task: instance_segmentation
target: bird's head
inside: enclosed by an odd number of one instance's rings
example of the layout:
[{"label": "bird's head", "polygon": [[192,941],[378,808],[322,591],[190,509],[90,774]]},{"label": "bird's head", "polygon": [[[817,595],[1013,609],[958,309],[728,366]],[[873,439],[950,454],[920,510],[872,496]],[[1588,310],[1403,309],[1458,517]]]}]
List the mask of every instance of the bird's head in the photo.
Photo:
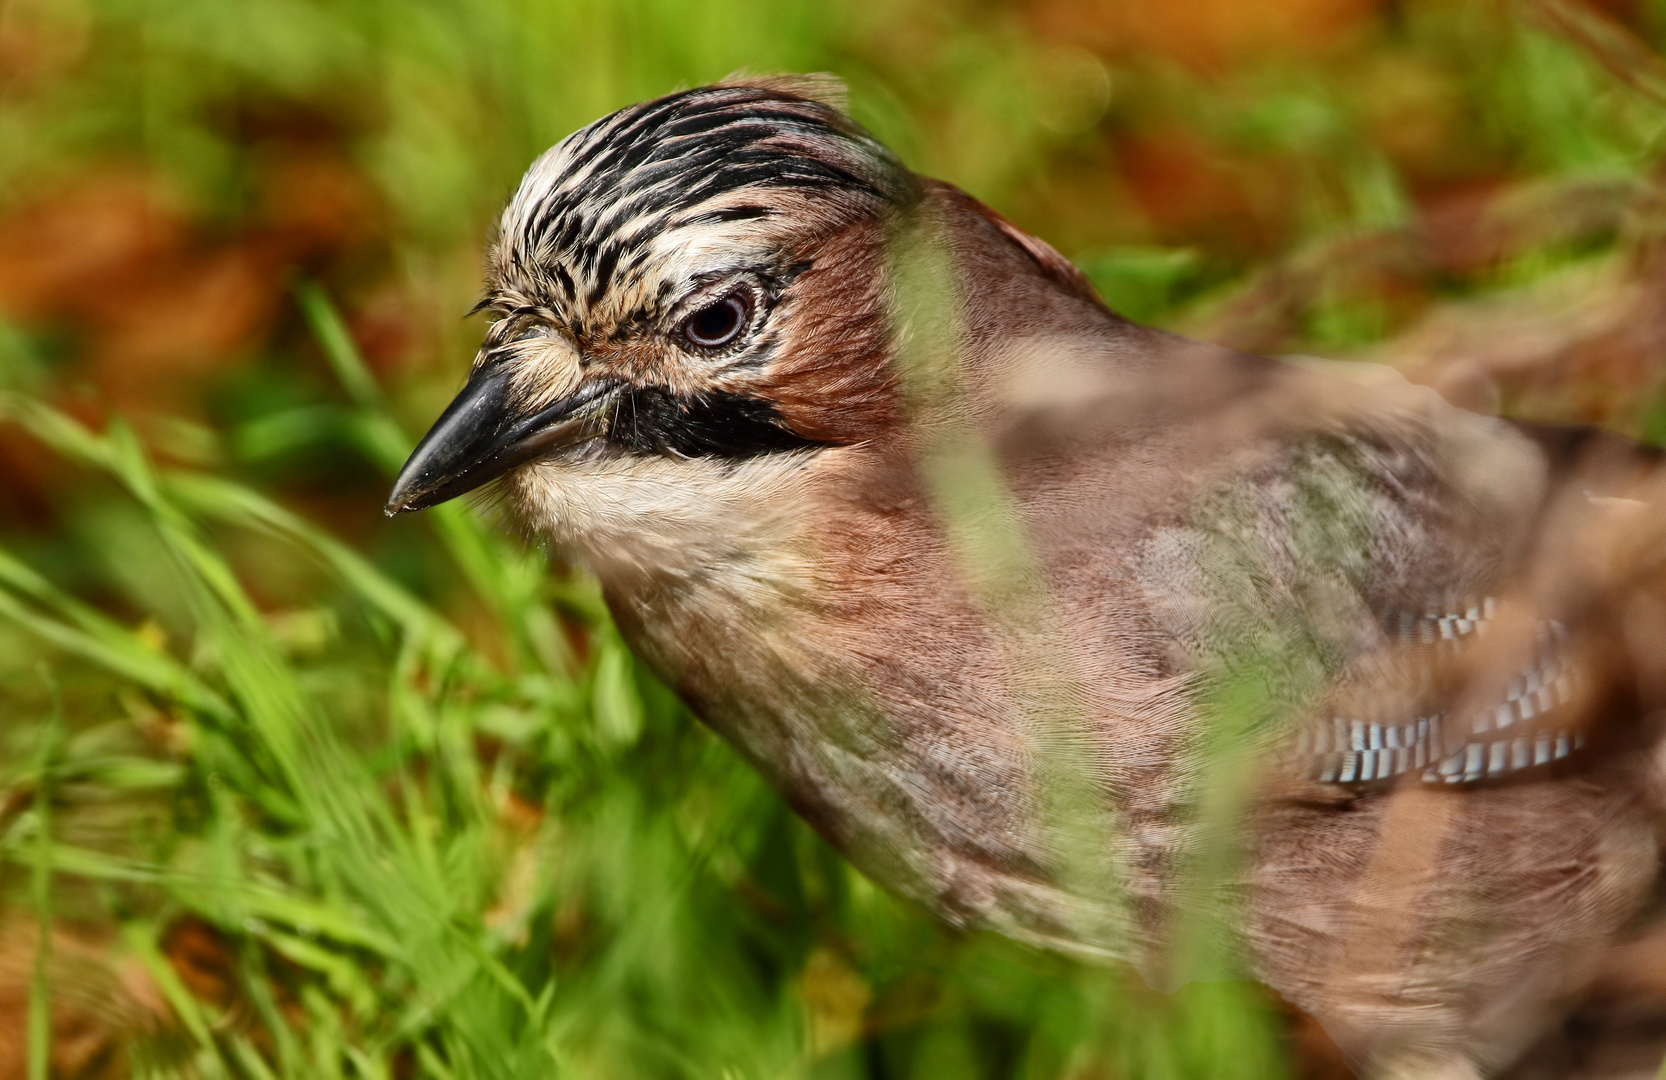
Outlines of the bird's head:
[{"label": "bird's head", "polygon": [[621,110],[567,137],[533,164],[502,215],[479,308],[496,315],[463,390],[421,441],[399,476],[386,509],[390,515],[436,505],[499,478],[520,520],[591,557],[642,567],[701,558],[688,539],[736,532],[780,511],[782,492],[802,492],[807,470],[831,476],[861,448],[883,444],[905,413],[891,308],[897,238],[932,216],[959,222],[958,265],[971,341],[1059,326],[1059,303],[1094,321],[1108,316],[1078,272],[1063,257],[950,186],[917,177],[837,107],[826,83],[766,78],[689,90]]},{"label": "bird's head", "polygon": [[496,314],[465,387],[412,454],[386,507],[390,514],[436,505],[533,461],[574,469],[617,468],[621,459],[708,459],[725,464],[863,440],[882,420],[891,396],[883,363],[885,320],[876,286],[887,221],[919,198],[919,182],[889,152],[827,100],[826,87],[811,81],[761,80],[685,91],[618,111],[564,139],[534,163],[502,215],[479,309]]}]

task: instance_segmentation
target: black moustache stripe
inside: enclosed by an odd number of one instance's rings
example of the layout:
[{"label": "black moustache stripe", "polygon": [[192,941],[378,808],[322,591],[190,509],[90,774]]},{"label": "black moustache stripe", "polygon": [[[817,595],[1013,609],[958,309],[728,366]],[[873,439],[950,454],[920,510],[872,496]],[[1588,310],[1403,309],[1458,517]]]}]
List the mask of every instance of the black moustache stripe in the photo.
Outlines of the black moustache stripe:
[{"label": "black moustache stripe", "polygon": [[639,454],[670,454],[685,457],[715,457],[738,461],[766,454],[811,449],[829,444],[802,437],[785,427],[774,405],[761,399],[723,391],[683,397],[656,386],[627,390],[613,411],[608,440],[622,449]]}]

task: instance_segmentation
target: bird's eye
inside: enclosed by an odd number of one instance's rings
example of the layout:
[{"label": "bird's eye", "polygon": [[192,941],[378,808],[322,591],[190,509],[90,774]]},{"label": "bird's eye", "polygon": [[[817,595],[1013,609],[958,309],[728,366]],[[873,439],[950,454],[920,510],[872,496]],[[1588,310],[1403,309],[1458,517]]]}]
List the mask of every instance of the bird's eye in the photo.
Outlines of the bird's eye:
[{"label": "bird's eye", "polygon": [[750,296],[744,292],[737,291],[690,315],[682,324],[681,333],[687,341],[702,349],[718,348],[734,341],[748,325],[751,315]]}]

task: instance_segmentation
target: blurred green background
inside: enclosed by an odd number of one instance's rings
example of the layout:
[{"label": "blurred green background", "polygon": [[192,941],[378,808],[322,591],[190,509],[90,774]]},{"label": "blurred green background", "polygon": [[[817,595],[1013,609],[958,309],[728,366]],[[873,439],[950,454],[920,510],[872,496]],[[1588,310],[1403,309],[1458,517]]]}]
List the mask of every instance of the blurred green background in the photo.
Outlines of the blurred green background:
[{"label": "blurred green background", "polygon": [[1235,346],[1388,361],[1471,407],[1666,437],[1666,191],[1660,161],[1666,118],[1666,5],[1645,0],[941,0],[846,6],[766,0],[0,0],[0,1077],[1257,1077],[1342,1075],[1322,1036],[1245,983],[1153,995],[1133,976],[946,929],[858,878],[633,662],[586,579],[460,503],[390,522],[379,512],[394,469],[458,384],[482,328],[467,320],[490,222],[531,158],[572,129],[627,103],[741,71],[833,71],[850,85],[854,113],[919,171],[952,180],[1076,258],[1123,313]]}]

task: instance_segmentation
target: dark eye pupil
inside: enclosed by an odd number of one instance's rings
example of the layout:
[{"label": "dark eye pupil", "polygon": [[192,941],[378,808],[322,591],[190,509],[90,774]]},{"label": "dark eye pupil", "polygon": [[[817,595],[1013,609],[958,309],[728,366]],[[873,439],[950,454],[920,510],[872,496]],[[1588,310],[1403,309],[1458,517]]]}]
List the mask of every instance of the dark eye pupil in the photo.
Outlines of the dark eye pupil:
[{"label": "dark eye pupil", "polygon": [[739,334],[745,324],[747,312],[744,302],[738,296],[730,296],[692,315],[685,325],[685,334],[693,344],[705,347],[713,347],[727,344]]}]

